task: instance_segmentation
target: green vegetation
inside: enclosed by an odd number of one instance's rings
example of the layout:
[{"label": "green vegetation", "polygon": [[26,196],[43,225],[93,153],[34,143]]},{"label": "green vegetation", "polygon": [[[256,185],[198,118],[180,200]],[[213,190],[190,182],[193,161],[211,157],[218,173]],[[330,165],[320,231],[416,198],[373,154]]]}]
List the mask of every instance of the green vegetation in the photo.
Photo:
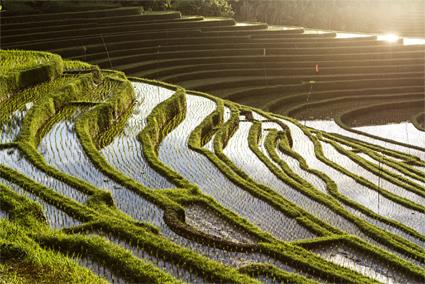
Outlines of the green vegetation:
[{"label": "green vegetation", "polygon": [[[392,148],[307,127],[296,120],[225,100],[200,91],[191,91],[173,84],[127,76],[124,72],[109,70],[78,60],[64,60],[59,55],[38,51],[1,50],[0,55],[0,161],[0,272],[7,283],[102,283],[116,279],[138,283],[183,283],[187,282],[256,283],[267,280],[288,283],[375,283],[383,279],[395,282],[421,283],[425,277],[424,237],[420,221],[425,212],[423,167],[425,162],[417,152],[405,153],[398,149],[422,150],[399,143]],[[46,22],[63,22],[65,27],[76,25],[74,15],[99,20],[99,26],[93,26],[75,49],[51,26],[29,29],[40,37],[40,42],[27,43],[32,34],[11,33],[28,25],[12,18],[4,25],[15,27],[6,31],[6,38],[44,50],[47,43],[65,56],[90,61],[109,66],[165,78],[172,82],[182,80],[189,86],[208,91],[220,86],[228,89],[230,98],[252,99],[246,94],[290,89],[294,93],[284,99],[294,110],[305,94],[305,86],[312,88],[313,83],[298,82],[305,77],[295,77],[305,67],[294,65],[292,70],[270,69],[263,60],[280,60],[287,50],[274,47],[280,36],[293,41],[286,30],[269,31],[274,35],[266,39],[267,25],[256,23],[235,25],[232,19],[210,18],[199,23],[197,17],[183,17],[178,13],[141,13],[141,9],[120,7],[110,19],[115,23],[124,22],[115,29],[104,22],[108,12],[100,10],[71,13],[52,13]],[[215,0],[203,1],[201,6],[190,0],[176,1],[152,1],[151,7],[178,8],[188,14],[233,15],[227,1]],[[327,156],[324,145],[330,145],[341,155],[366,172],[374,174],[417,198],[391,191]],[[339,87],[349,82],[344,78],[337,82],[317,82],[320,100],[334,101],[325,93],[328,87]],[[352,47],[337,47],[325,55],[303,54],[309,60],[327,60],[340,48],[358,52]],[[136,18],[134,43],[120,34]],[[385,198],[386,210],[375,210],[375,196]],[[362,190],[362,196],[349,195],[343,183]],[[250,71],[242,62],[248,59],[262,68]],[[208,46],[197,37],[200,33],[211,42]],[[69,28],[69,36],[78,36],[80,31]],[[228,64],[223,70],[215,70],[214,64]],[[122,53],[121,44],[136,54]],[[41,22],[41,15],[31,15],[32,20]],[[350,130],[336,114],[341,127]],[[242,69],[239,80],[231,77]],[[228,80],[213,77],[232,75]],[[241,136],[246,144],[236,145]],[[300,36],[297,28],[288,32]],[[177,33],[186,33],[184,42]],[[117,34],[102,34],[111,29]],[[307,145],[305,152],[296,146]]]},{"label": "green vegetation", "polygon": [[0,102],[9,97],[15,92],[20,89],[22,89],[47,81],[54,79],[63,72],[63,63],[60,57],[51,53],[13,50],[7,50],[9,51],[0,50]]},{"label": "green vegetation", "polygon": [[77,281],[81,283],[106,283],[106,281],[98,277],[89,270],[82,267],[70,259],[62,255],[52,251],[45,250],[31,238],[31,234],[44,231],[48,229],[41,207],[37,203],[17,194],[12,190],[0,184],[0,199],[1,209],[9,212],[10,216],[10,221],[0,219],[0,226],[2,229],[0,233],[0,252],[2,256],[2,261],[0,268],[3,283],[32,283],[36,281],[40,283],[48,283],[53,281],[59,283],[67,283]]}]

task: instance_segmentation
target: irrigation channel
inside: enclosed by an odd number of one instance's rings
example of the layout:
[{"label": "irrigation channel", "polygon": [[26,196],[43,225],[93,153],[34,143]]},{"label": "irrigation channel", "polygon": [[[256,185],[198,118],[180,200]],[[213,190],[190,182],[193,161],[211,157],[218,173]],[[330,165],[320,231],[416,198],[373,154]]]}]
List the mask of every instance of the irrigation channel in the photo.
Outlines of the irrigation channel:
[{"label": "irrigation channel", "polygon": [[[421,160],[425,160],[425,152],[395,144],[390,142],[377,139],[371,137],[348,131],[342,128],[333,121],[324,121],[314,120],[312,121],[307,121],[303,122],[307,126],[317,129],[323,130],[328,132],[341,134],[364,142],[368,142],[382,147],[410,154],[411,155],[419,157]],[[392,134],[400,130],[399,125],[393,125],[391,124],[387,126],[374,126],[380,129],[383,127],[387,128],[390,127],[395,127],[394,131],[391,131]],[[401,134],[399,134],[399,137],[403,137],[403,139],[407,139],[409,136],[408,132],[406,132],[406,128],[403,128]],[[412,131],[415,132],[410,135],[411,141],[419,139],[417,131]],[[378,133],[375,130],[374,134]],[[411,130],[409,127],[407,131]]]},{"label": "irrigation channel", "polygon": [[383,125],[368,126],[358,127],[354,129],[367,133],[400,142],[413,145],[424,148],[425,146],[425,133],[417,129],[412,123],[408,122],[404,122],[396,124],[395,123]]},{"label": "irrigation channel", "polygon": [[[201,121],[214,110],[216,106],[214,102],[206,98],[195,96],[188,96],[187,107],[188,112],[184,121],[165,138],[160,147],[159,156],[162,161],[176,170],[192,182],[198,185],[204,193],[211,196],[221,204],[231,210],[249,220],[264,230],[271,233],[284,240],[291,240],[309,238],[315,236],[307,230],[266,203],[252,196],[234,184],[229,180],[205,157],[198,153],[191,150],[186,146],[190,134]],[[282,226],[289,226],[292,230],[281,230]],[[222,189],[226,190],[224,195]]]},{"label": "irrigation channel", "polygon": [[[76,64],[80,69],[63,86],[41,98],[29,97],[1,112],[0,169],[0,223],[21,226],[26,238],[36,242],[37,250],[52,250],[70,258],[111,283],[132,283],[134,279],[148,279],[150,273],[169,279],[190,283],[247,282],[258,280],[267,283],[288,282],[357,283],[421,283],[425,274],[425,193],[423,132],[408,122],[350,128],[337,119],[300,121],[166,83],[134,78],[130,82],[123,73],[99,69],[79,63],[63,63],[68,73]],[[201,23],[214,27],[221,19],[210,19]],[[133,57],[117,56],[113,61],[125,60],[130,65]],[[27,205],[39,203],[45,218],[34,208]],[[185,83],[194,86],[205,79],[196,78]],[[233,89],[233,83],[222,78],[218,81]],[[301,37],[322,34],[304,30]],[[207,89],[215,84],[212,79],[201,87]],[[251,24],[239,24],[236,28],[253,28]],[[9,33],[8,38],[17,40],[21,37]],[[5,246],[0,239],[1,248],[9,248],[10,239]],[[182,27],[195,20],[186,18]],[[76,254],[68,247],[82,249]],[[26,91],[16,89],[16,97]],[[3,99],[12,106],[11,98]],[[48,36],[39,29],[40,36]],[[35,90],[27,87],[27,94]],[[266,52],[282,52],[272,49]]]},{"label": "irrigation channel", "polygon": [[[285,124],[290,128],[294,141],[300,141],[300,143],[294,143],[293,149],[297,152],[300,153],[310,167],[318,169],[330,177],[337,185],[340,193],[361,204],[378,214],[390,218],[392,218],[405,224],[409,224],[413,228],[423,233],[423,225],[424,217],[422,213],[416,212],[387,199],[380,194],[361,184],[351,177],[344,174],[332,167],[319,160],[316,156],[313,142],[303,132],[297,125],[289,121],[285,120]],[[352,162],[348,158],[342,155],[326,143],[321,143],[325,157],[337,164],[341,163],[344,168],[348,166],[344,163]],[[357,165],[351,165],[351,170],[361,170],[362,168]],[[373,181],[377,184],[379,180],[377,176]],[[331,129],[332,132],[336,127]]]},{"label": "irrigation channel", "polygon": [[30,103],[25,104],[25,106],[18,110],[12,113],[9,117],[1,126],[0,143],[9,143],[13,141],[19,133],[22,123],[23,119],[28,111],[31,109],[32,105],[31,101]]},{"label": "irrigation channel", "polygon": [[[138,220],[146,221],[159,227],[162,234],[174,242],[225,264],[238,267],[251,263],[269,263],[288,271],[295,271],[295,269],[268,256],[256,253],[245,253],[231,252],[203,245],[186,239],[174,233],[164,222],[162,210],[138,195],[113,181],[96,169],[85,154],[74,130],[76,112],[70,119],[56,123],[43,138],[40,144],[39,149],[48,164],[68,174],[84,180],[97,187],[110,191],[118,208]],[[133,83],[136,93],[137,101],[132,114],[127,122],[121,135],[117,136],[111,144],[102,150],[102,154],[108,157],[108,161],[124,173],[130,175],[141,169],[148,173],[137,174],[137,176],[146,176],[150,180],[134,178],[148,187],[157,188],[164,187],[164,179],[152,170],[141,155],[141,148],[135,137],[143,128],[146,117],[155,106],[172,95],[171,90],[141,83]],[[188,223],[203,230],[210,234],[218,233],[221,238],[244,243],[257,242],[249,236],[236,230],[219,217],[202,208],[192,206],[188,208],[187,219]],[[39,171],[22,157],[17,157],[18,150],[4,150],[6,165],[22,172],[33,171],[29,174],[48,187],[62,189],[54,183],[63,184]],[[171,273],[176,277],[192,283],[195,279],[193,274],[174,266],[170,263],[152,256],[109,235],[109,240],[131,250],[133,254],[139,257],[147,258]],[[71,222],[66,214],[31,194],[26,194],[32,199],[41,203],[46,212],[49,223],[53,228],[68,226]],[[108,269],[88,258],[77,258],[80,263],[110,280],[119,283],[123,282]],[[77,190],[65,185],[68,192],[63,190],[59,192],[70,197],[81,203],[88,201]],[[198,111],[197,100],[206,102],[210,102],[202,97],[190,96],[188,102],[188,110]],[[127,163],[124,171],[116,161],[130,160],[137,151],[139,159],[132,163]],[[127,151],[115,152],[119,144],[136,143],[133,150],[123,147]],[[306,231],[309,234],[300,236],[292,232],[297,238],[314,237]],[[12,184],[12,187],[22,194],[24,190]],[[190,125],[197,125],[198,121],[192,121],[188,120]],[[159,178],[153,178],[149,173],[157,174]],[[73,197],[71,193],[76,193],[79,198]],[[168,188],[173,186],[169,183],[165,182]],[[150,104],[141,104],[144,100]],[[78,221],[71,225],[79,225]],[[111,158],[112,151],[115,156]],[[191,105],[194,100],[196,105]],[[189,128],[188,134],[193,129]],[[269,216],[274,216],[272,211]],[[60,220],[65,217],[65,221]]]},{"label": "irrigation channel", "polygon": [[[9,186],[17,193],[23,196],[25,196],[36,202],[42,206],[44,213],[50,227],[55,229],[59,228],[65,228],[80,225],[81,222],[70,216],[58,208],[52,205],[35,195],[25,190],[21,187],[4,179],[0,178],[0,182],[4,185]],[[5,213],[7,217],[7,212],[5,212]]]}]

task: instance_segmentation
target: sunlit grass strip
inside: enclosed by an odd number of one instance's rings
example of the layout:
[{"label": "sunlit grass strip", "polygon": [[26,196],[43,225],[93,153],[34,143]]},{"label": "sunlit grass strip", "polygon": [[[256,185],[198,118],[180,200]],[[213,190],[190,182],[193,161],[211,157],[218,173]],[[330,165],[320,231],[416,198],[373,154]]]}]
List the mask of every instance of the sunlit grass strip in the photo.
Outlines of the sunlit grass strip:
[{"label": "sunlit grass strip", "polygon": [[[421,248],[398,236],[384,231],[354,216],[349,212],[348,212],[335,201],[331,197],[320,194],[319,195],[323,202],[327,202],[329,207],[339,214],[355,224],[365,233],[378,240],[388,244],[389,240],[392,244],[390,245],[400,247],[400,244],[411,253],[415,250],[420,253],[422,251]],[[270,131],[266,139],[265,146],[272,159],[290,174],[294,179],[298,181],[301,186],[313,187],[294,173],[291,173],[292,170],[278,156],[276,152],[276,147],[280,142],[277,131]],[[377,250],[377,247],[364,243],[367,244],[366,248],[368,252],[372,253]],[[389,256],[386,252],[380,255],[384,255],[384,259],[391,260],[395,257],[393,255]],[[328,190],[332,185],[329,180],[325,180]],[[405,266],[410,264],[401,259],[399,259]],[[287,144],[285,148],[286,148],[285,152],[290,152]],[[353,237],[352,240],[360,240],[356,237]],[[332,237],[328,238],[332,240]],[[364,242],[362,239],[361,242]]]},{"label": "sunlit grass strip", "polygon": [[38,146],[40,139],[39,130],[59,111],[63,109],[68,101],[78,99],[83,93],[88,91],[94,84],[92,74],[87,74],[79,77],[79,79],[69,83],[57,93],[51,93],[35,105],[28,113],[24,119],[21,132],[16,140],[18,142],[27,143],[34,146]]},{"label": "sunlit grass strip", "polygon": [[307,250],[295,245],[282,243],[276,244],[264,243],[260,243],[260,247],[265,250],[268,254],[289,264],[296,269],[308,272],[309,275],[313,275],[322,279],[326,279],[328,281],[336,283],[379,283],[374,280],[348,269],[323,260],[323,259]]},{"label": "sunlit grass strip", "polygon": [[[332,263],[328,268],[325,264],[323,270],[318,269],[318,267],[323,266],[323,260],[310,253],[306,251],[306,255],[303,255],[303,259],[309,259],[309,261],[307,262],[300,261],[300,259],[296,257],[295,258],[292,256],[303,254],[299,252],[300,248],[293,247],[288,244],[276,244],[260,243],[260,247],[262,252],[277,258],[295,265],[295,266],[299,266],[309,272],[313,271],[313,275],[323,275],[324,278],[329,279],[339,279],[345,282],[349,279],[357,279],[355,280],[349,280],[355,283],[364,281],[369,282],[369,278],[364,277],[350,270],[342,268],[340,271],[335,272],[337,266],[333,267]],[[194,139],[192,135],[192,142],[200,146],[200,141],[194,142],[196,137],[200,139],[199,133],[194,137]],[[214,111],[210,116],[203,120],[206,123],[211,122],[211,117],[215,116],[214,115]],[[201,124],[195,131],[202,131],[204,125]],[[289,247],[289,251],[295,250],[294,255],[287,252]],[[284,246],[285,248],[278,249],[277,246]],[[317,226],[317,224],[311,222],[310,226],[314,224]]]},{"label": "sunlit grass strip", "polygon": [[37,102],[40,98],[45,98],[46,94],[58,91],[72,81],[76,80],[76,77],[72,76],[63,76],[51,81],[47,82],[34,86],[35,87],[25,89],[8,99],[2,102],[2,106],[0,110],[0,124],[7,122],[8,116],[29,102]]},{"label": "sunlit grass strip", "polygon": [[207,156],[225,176],[229,178],[234,183],[254,196],[264,201],[287,216],[295,219],[303,226],[304,226],[314,233],[321,235],[329,235],[335,233],[339,233],[339,231],[314,217],[303,210],[291,202],[286,200],[269,188],[253,181],[251,177],[240,169],[224,154],[223,149],[232,135],[238,127],[239,121],[239,111],[237,107],[228,101],[227,106],[231,109],[232,113],[231,117],[217,132],[214,138],[214,149],[215,155],[209,154]]},{"label": "sunlit grass strip", "polygon": [[307,278],[298,274],[285,271],[276,267],[272,265],[259,263],[257,264],[252,264],[239,268],[239,272],[247,274],[253,277],[265,276],[281,283],[304,284],[309,284],[320,283],[313,280]]},{"label": "sunlit grass strip", "polygon": [[354,236],[350,235],[344,235],[333,238],[331,237],[320,238],[309,240],[301,240],[292,243],[308,249],[319,248],[325,245],[343,243],[357,250],[367,252],[367,254],[373,255],[379,257],[385,262],[392,264],[404,272],[412,274],[420,280],[424,277],[425,273],[425,269],[416,266],[402,259],[395,257],[383,249],[379,247],[374,247],[365,241]]},{"label": "sunlit grass strip", "polygon": [[[199,255],[189,250],[184,249],[165,239],[159,236],[149,228],[140,227],[136,227],[127,221],[117,218],[116,214],[112,214],[107,208],[96,207],[96,211],[88,208],[58,194],[51,190],[36,183],[21,175],[17,172],[0,166],[0,176],[5,178],[14,182],[43,199],[80,220],[91,222],[98,229],[105,232],[109,232],[119,237],[147,248],[154,253],[165,256],[166,259],[179,263],[183,263],[187,267],[191,267],[209,278],[219,281],[229,281],[237,283],[252,283],[251,279],[243,276],[239,274],[233,269]],[[71,228],[66,231],[72,231]],[[84,226],[79,227],[84,228]]]},{"label": "sunlit grass strip", "polygon": [[[349,127],[344,121],[347,118],[353,113],[351,112],[358,112],[364,109],[351,109],[353,110],[348,110],[348,111],[336,116],[334,120],[340,127],[348,131],[358,134],[366,136],[379,140],[391,143],[397,145],[417,150],[421,151],[425,151],[425,148],[420,147],[400,142],[390,139],[377,136]],[[374,109],[371,107],[385,106],[384,104],[380,105],[381,104],[376,104],[374,105],[366,107],[369,109]],[[410,155],[404,154],[408,157]]]},{"label": "sunlit grass strip", "polygon": [[423,197],[425,196],[425,188],[414,182],[404,177],[399,175],[393,174],[384,168],[379,168],[374,164],[360,157],[351,151],[348,151],[342,147],[332,139],[325,139],[325,133],[319,131],[320,135],[318,136],[321,141],[330,143],[337,151],[344,155],[348,157],[353,161],[365,169],[372,172],[376,175],[381,177],[396,185]]},{"label": "sunlit grass strip", "polygon": [[143,148],[143,153],[150,166],[178,187],[188,189],[194,187],[189,181],[160,161],[158,154],[159,145],[166,135],[179,125],[184,119],[186,115],[186,94],[185,90],[181,88],[177,88],[175,92],[172,96],[161,103],[154,108],[147,118],[147,124],[138,136],[138,138]]},{"label": "sunlit grass strip", "polygon": [[[0,250],[2,257],[2,262],[0,265],[0,272],[2,279],[6,283],[21,283],[46,282],[59,283],[57,282],[68,283],[80,282],[89,283],[107,283],[89,270],[82,267],[75,262],[57,253],[42,249],[28,234],[27,228],[21,226],[16,223],[1,219],[0,222]],[[38,230],[46,228],[40,226]],[[42,223],[33,222],[37,225]]]},{"label": "sunlit grass strip", "polygon": [[[395,240],[395,238],[387,236],[382,240],[399,252],[406,254],[412,257],[421,262],[425,262],[425,255],[420,248],[403,239],[400,239],[401,243]],[[295,120],[288,118],[284,118],[289,120],[293,123],[300,127],[313,143],[315,148],[315,153],[319,160],[328,165],[336,168],[341,167],[328,160],[324,155],[320,143],[317,138],[312,135],[309,130],[303,127],[300,123]],[[339,193],[335,184],[331,187],[328,187],[329,192],[335,196],[340,200],[350,206],[368,214],[368,209],[358,204],[343,196]],[[423,236],[412,230],[403,230],[403,226],[399,228],[408,233],[414,233],[413,236],[417,237],[423,241]],[[384,231],[380,230],[375,232],[378,234],[382,234]],[[340,169],[345,171],[345,169]],[[321,175],[325,176],[324,174]]]},{"label": "sunlit grass strip", "polygon": [[66,106],[68,107],[65,107],[60,110],[44,124],[42,126],[38,131],[39,135],[39,140],[41,143],[42,138],[48,133],[55,124],[70,117],[76,110],[76,108],[71,106]]},{"label": "sunlit grass strip", "polygon": [[[359,183],[369,188],[378,192],[383,196],[407,208],[415,210],[419,212],[425,213],[425,207],[422,206],[415,203],[410,200],[396,195],[383,189],[371,182],[362,177],[356,175],[347,170],[341,166],[334,163],[332,163],[332,167],[333,167],[342,173],[347,175],[354,179]],[[339,152],[344,154],[346,150],[345,150],[335,142],[329,140],[325,141],[328,142],[338,150]],[[352,153],[353,152],[349,152],[345,154],[350,158],[350,156],[354,159],[356,159],[356,154]],[[319,132],[318,136],[318,140],[324,141]],[[379,171],[378,174],[379,176]]]},{"label": "sunlit grass strip", "polygon": [[99,147],[99,139],[102,139],[103,143],[109,143],[113,137],[112,137],[107,133],[105,137],[101,134],[111,128],[115,123],[120,121],[120,117],[130,109],[134,101],[134,91],[132,85],[128,80],[119,78],[119,74],[108,75],[112,80],[118,83],[117,87],[111,90],[112,94],[105,98],[101,98],[105,100],[105,101],[97,107],[95,107],[99,115],[94,117],[89,121],[90,133],[97,147]]},{"label": "sunlit grass strip", "polygon": [[420,181],[425,182],[425,177],[423,176],[423,172],[403,163],[397,162],[386,157],[382,155],[377,154],[376,151],[370,149],[353,140],[348,137],[344,138],[336,135],[323,132],[321,132],[323,136],[330,139],[348,146],[358,151],[362,152],[366,154],[377,161],[382,163],[395,169],[407,176]]},{"label": "sunlit grass strip", "polygon": [[359,204],[346,197],[338,192],[337,186],[333,180],[328,176],[322,172],[318,170],[309,167],[306,162],[304,158],[298,153],[292,150],[290,146],[285,140],[280,140],[277,146],[279,151],[281,151],[286,154],[295,159],[299,162],[301,168],[307,172],[312,174],[318,177],[326,183],[328,193],[338,200],[375,219],[395,227],[412,236],[421,240],[425,241],[425,237],[409,227],[402,224],[391,219],[386,218],[372,211],[366,207]]},{"label": "sunlit grass strip", "polygon": [[[123,128],[126,122],[127,118],[131,115],[131,111],[134,104],[135,97],[133,87],[127,79],[122,79],[122,73],[118,72],[115,73],[111,72],[104,72],[106,80],[104,80],[104,84],[108,84],[107,88],[102,88],[103,95],[98,99],[103,100],[107,100],[108,105],[113,106],[112,121],[109,125],[105,125],[103,131],[96,130],[97,134],[95,138],[96,145],[98,149],[102,148],[110,144],[114,138]],[[102,108],[105,110],[108,108]]]},{"label": "sunlit grass strip", "polygon": [[93,220],[96,214],[94,211],[83,205],[48,188],[42,185],[35,182],[29,178],[14,170],[4,166],[0,164],[0,177],[5,179],[20,186],[25,190],[39,197],[43,200],[52,205],[63,211],[72,217],[83,222]]},{"label": "sunlit grass strip", "polygon": [[101,149],[109,145],[114,139],[114,138],[122,132],[129,117],[131,116],[133,108],[133,103],[122,115],[121,114],[117,120],[116,118],[115,124],[114,124],[106,130],[100,133],[100,134],[97,139],[97,144],[99,149]]},{"label": "sunlit grass strip", "polygon": [[94,70],[100,71],[99,67],[95,65],[92,65],[88,63],[76,60],[65,60],[63,61],[64,67],[64,73],[77,72],[84,72],[88,71],[92,72]]},{"label": "sunlit grass strip", "polygon": [[0,65],[1,69],[0,73],[1,75],[12,73],[30,69],[38,66],[44,64],[56,62],[58,64],[63,62],[60,56],[52,53],[45,52],[39,51],[17,50],[0,50]]},{"label": "sunlit grass strip", "polygon": [[81,227],[81,230],[72,230],[76,233],[81,232],[101,231],[108,234],[112,234],[117,237],[132,245],[142,249],[152,256],[164,259],[189,270],[195,271],[204,279],[215,282],[234,283],[258,283],[245,275],[241,274],[235,269],[224,265],[192,251],[188,249],[183,248],[168,240],[144,229],[129,226],[121,222],[110,222],[107,218],[104,220],[99,219],[97,223],[92,223],[92,226]]},{"label": "sunlit grass strip", "polygon": [[425,161],[423,161],[419,158],[416,156],[409,155],[409,154],[390,149],[385,148],[381,146],[376,145],[353,138],[334,133],[329,133],[334,136],[339,137],[343,139],[347,139],[352,141],[359,145],[363,146],[378,153],[381,153],[394,158],[398,159],[403,160],[402,165],[402,166],[406,166],[408,164],[414,166],[418,166],[425,167]]},{"label": "sunlit grass strip", "polygon": [[69,235],[61,233],[52,233],[50,234],[39,234],[34,237],[36,242],[40,244],[41,246],[59,251],[68,255],[76,255],[79,257],[87,257],[93,259],[99,264],[109,268],[114,272],[125,279],[135,283],[182,283],[166,272],[160,269],[153,264],[137,257],[133,256],[131,252],[102,238],[97,236]]},{"label": "sunlit grass strip", "polygon": [[5,50],[4,50],[0,50],[0,92],[1,94],[0,101],[11,92],[54,79],[63,72],[63,63],[62,58],[58,55],[50,53],[38,51]]},{"label": "sunlit grass strip", "polygon": [[[32,228],[36,224],[40,227],[47,227],[47,221],[43,213],[42,207],[36,202],[26,197],[20,195],[8,187],[0,183],[0,209],[9,213],[9,220],[25,227]],[[44,224],[45,226],[41,225]]]}]

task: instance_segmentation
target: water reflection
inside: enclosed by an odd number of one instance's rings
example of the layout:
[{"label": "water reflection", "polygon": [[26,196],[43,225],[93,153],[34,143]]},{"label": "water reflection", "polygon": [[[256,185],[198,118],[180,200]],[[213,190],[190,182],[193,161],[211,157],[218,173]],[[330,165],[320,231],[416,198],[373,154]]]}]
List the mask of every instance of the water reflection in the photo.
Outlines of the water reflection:
[{"label": "water reflection", "polygon": [[377,40],[380,41],[384,41],[389,43],[393,43],[397,42],[401,39],[397,34],[391,33],[387,33],[389,34],[382,34],[377,36]]},{"label": "water reflection", "polygon": [[406,45],[425,45],[425,38],[403,38],[403,44]]},{"label": "water reflection", "polygon": [[414,145],[420,147],[425,147],[425,133],[417,129],[412,123],[408,122],[402,122],[400,123],[394,123],[383,125],[379,125],[365,126],[354,128],[356,129],[370,134],[389,139],[407,144]]}]

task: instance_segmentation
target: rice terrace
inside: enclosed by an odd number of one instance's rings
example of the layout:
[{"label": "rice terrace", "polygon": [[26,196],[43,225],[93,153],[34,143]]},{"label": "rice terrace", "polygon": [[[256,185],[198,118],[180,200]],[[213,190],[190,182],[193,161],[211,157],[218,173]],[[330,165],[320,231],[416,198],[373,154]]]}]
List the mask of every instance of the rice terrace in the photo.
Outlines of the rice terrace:
[{"label": "rice terrace", "polygon": [[0,12],[0,284],[17,283],[425,283],[425,0],[174,0],[2,0]]}]

